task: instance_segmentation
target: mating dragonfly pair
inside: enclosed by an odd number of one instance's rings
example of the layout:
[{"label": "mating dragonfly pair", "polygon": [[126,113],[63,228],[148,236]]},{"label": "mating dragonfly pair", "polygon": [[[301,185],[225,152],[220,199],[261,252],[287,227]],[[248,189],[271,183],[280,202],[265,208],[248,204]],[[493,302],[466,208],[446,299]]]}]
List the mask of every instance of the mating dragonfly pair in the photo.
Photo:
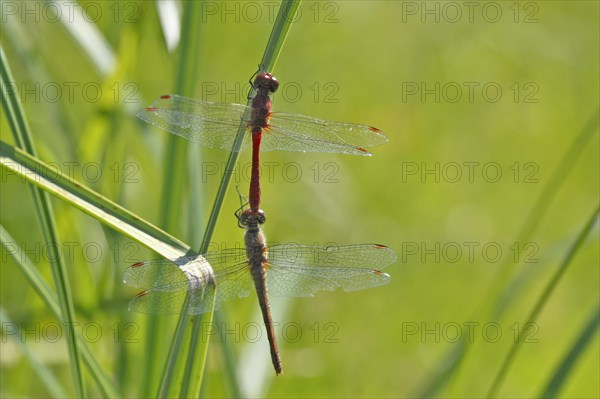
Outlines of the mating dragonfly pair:
[{"label": "mating dragonfly pair", "polygon": [[261,227],[266,221],[266,214],[260,208],[259,151],[282,150],[308,152],[325,152],[361,155],[371,155],[364,147],[385,143],[387,139],[381,131],[370,126],[327,121],[301,115],[271,112],[271,94],[277,90],[279,83],[269,72],[257,76],[252,86],[256,92],[250,107],[239,104],[205,102],[176,95],[161,96],[149,107],[138,112],[139,118],[167,131],[212,148],[231,149],[240,123],[244,123],[250,134],[245,135],[242,149],[252,140],[252,168],[248,210],[242,206],[236,213],[238,224],[245,229],[245,248],[233,248],[192,258],[183,257],[175,260],[161,260],[136,263],[127,269],[124,276],[124,282],[135,287],[145,289],[130,302],[130,310],[148,313],[180,313],[185,305],[189,314],[200,314],[211,311],[226,300],[247,296],[256,291],[266,327],[275,371],[280,375],[282,368],[269,307],[268,295],[294,297],[309,297],[320,291],[332,291],[339,288],[349,291],[360,290],[389,283],[390,276],[380,271],[396,261],[396,255],[390,248],[377,244],[366,244],[324,247],[292,244],[268,246]]}]

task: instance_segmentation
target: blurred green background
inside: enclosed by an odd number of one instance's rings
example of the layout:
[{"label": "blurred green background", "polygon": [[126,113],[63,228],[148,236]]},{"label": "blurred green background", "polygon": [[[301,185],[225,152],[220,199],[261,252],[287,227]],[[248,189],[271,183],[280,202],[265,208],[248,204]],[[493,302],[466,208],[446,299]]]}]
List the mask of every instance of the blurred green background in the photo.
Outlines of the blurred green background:
[{"label": "blurred green background", "polygon": [[[277,379],[272,373],[265,336],[256,343],[253,333],[261,324],[256,298],[231,302],[222,310],[218,333],[212,336],[202,394],[210,398],[234,395],[224,380],[224,345],[233,355],[241,395],[260,397],[480,397],[487,392],[526,318],[599,202],[599,4],[587,1],[489,2],[306,1],[302,4],[273,72],[282,84],[274,99],[274,110],[376,126],[387,134],[389,143],[372,149],[373,157],[277,152],[263,153],[262,207],[267,213],[266,234],[270,241],[315,244],[383,243],[396,251],[399,261],[387,269],[393,278],[389,285],[365,291],[323,293],[308,299],[272,300],[285,374]],[[152,223],[158,224],[168,133],[143,124],[134,115],[156,96],[173,92],[178,71],[176,51],[169,51],[164,40],[178,30],[173,22],[161,29],[156,2],[81,2],[59,22],[51,2],[2,2],[2,44],[15,79],[12,89],[20,95],[41,159]],[[147,316],[127,313],[127,302],[136,292],[120,282],[123,270],[133,262],[154,257],[153,252],[102,227],[100,223],[60,201],[52,199],[81,328],[90,328],[88,343],[123,397],[139,397],[144,361]],[[598,230],[597,224],[550,296],[496,394],[500,397],[536,397],[543,392],[599,305]],[[248,81],[260,60],[279,6],[273,2],[205,2],[199,26],[196,85],[186,89],[196,97],[210,101],[245,102]],[[47,365],[66,393],[73,395],[64,336],[56,338],[51,328],[57,323],[3,248],[0,286],[2,306],[13,324],[30,331],[24,335],[3,333],[1,364],[2,397],[49,395],[44,384],[32,384],[33,367],[14,340],[26,343],[39,361]],[[2,170],[1,223],[52,284],[51,273],[28,186]],[[182,210],[168,231],[197,249],[228,154],[184,142],[188,150],[201,153],[202,198],[189,203],[189,174],[185,175]],[[558,394],[562,397],[600,397],[598,330],[593,339],[577,357]],[[212,249],[240,244],[242,235],[232,214],[239,204],[233,185],[247,192],[250,153],[243,152],[212,241]],[[169,329],[156,344],[163,362],[170,342]],[[4,112],[1,119],[2,140],[14,144]],[[539,225],[524,238],[532,215],[540,215]],[[452,363],[465,348],[461,341],[471,342],[459,367]],[[576,141],[583,144],[565,158]],[[90,380],[90,394],[99,394]],[[169,316],[170,329],[178,318]]]}]

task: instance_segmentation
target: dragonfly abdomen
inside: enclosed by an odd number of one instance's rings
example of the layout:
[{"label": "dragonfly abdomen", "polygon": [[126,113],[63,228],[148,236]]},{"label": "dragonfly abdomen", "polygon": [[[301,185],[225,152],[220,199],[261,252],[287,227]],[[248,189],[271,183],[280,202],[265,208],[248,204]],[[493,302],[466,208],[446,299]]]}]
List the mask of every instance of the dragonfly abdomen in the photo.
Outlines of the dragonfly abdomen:
[{"label": "dragonfly abdomen", "polygon": [[257,293],[258,299],[267,333],[272,361],[274,367],[277,375],[282,374],[283,370],[276,339],[274,327],[269,304],[266,276],[266,269],[262,263],[259,265],[253,265],[251,271]]}]

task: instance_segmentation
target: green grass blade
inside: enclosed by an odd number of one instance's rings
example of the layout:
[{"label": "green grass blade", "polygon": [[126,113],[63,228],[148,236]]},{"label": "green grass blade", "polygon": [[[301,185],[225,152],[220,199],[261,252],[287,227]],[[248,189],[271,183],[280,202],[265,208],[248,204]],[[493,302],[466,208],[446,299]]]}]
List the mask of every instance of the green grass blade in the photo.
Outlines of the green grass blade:
[{"label": "green grass blade", "polygon": [[170,392],[177,385],[176,373],[181,364],[181,360],[185,356],[177,356],[177,350],[185,351],[182,344],[184,340],[187,330],[189,319],[185,314],[182,314],[178,321],[171,345],[170,351],[166,361],[159,390],[156,397],[160,398],[173,397]]},{"label": "green grass blade", "polygon": [[[205,358],[208,348],[208,340],[201,339],[202,323],[193,323],[190,338],[190,342],[199,342],[203,341],[201,345],[198,345],[199,351],[204,357],[192,356],[187,357],[185,366],[183,370],[183,375],[182,382],[179,394],[181,399],[190,397],[187,393],[194,389],[196,386],[200,386],[202,383],[201,379],[197,384],[193,382],[195,377],[202,379],[204,375],[204,368]],[[201,319],[201,317],[197,317],[197,319]],[[214,296],[212,298],[214,301]]]},{"label": "green grass blade", "polygon": [[[60,15],[70,15],[70,18],[59,18],[66,30],[83,51],[81,52],[88,57],[91,64],[95,66],[102,75],[107,75],[112,69],[116,63],[114,50],[111,47],[109,42],[103,34],[97,24],[84,17],[85,12],[81,5],[76,2],[68,4],[66,3],[53,3]],[[53,6],[47,8],[53,11]]]},{"label": "green grass blade", "polygon": [[175,238],[134,214],[66,176],[56,171],[30,155],[5,143],[0,141],[0,163],[7,170],[52,194],[88,214],[104,224],[129,237],[167,258],[176,258],[189,252],[189,247]]},{"label": "green grass blade", "polygon": [[[174,135],[169,135],[167,153],[165,160],[165,170],[162,197],[161,214],[161,226],[168,228],[177,228],[177,222],[181,213],[182,194],[186,177],[187,146],[185,141]],[[202,2],[185,2],[184,6],[180,46],[175,77],[175,93],[192,97],[195,80],[198,73],[199,41],[199,35],[202,6]]]},{"label": "green grass blade", "polygon": [[[60,321],[61,310],[57,299],[35,266],[20,246],[14,246],[15,241],[2,225],[0,225],[0,242],[8,254],[10,254],[31,285],[45,303],[56,318]],[[80,332],[77,332],[75,337],[79,349],[91,375],[105,398],[114,398],[120,396],[113,388],[113,384],[97,362],[96,358],[84,339],[82,337]]]},{"label": "green grass blade", "polygon": [[[68,396],[63,390],[60,384],[51,371],[43,362],[39,361],[35,354],[31,351],[24,341],[17,338],[12,340],[23,354],[39,379],[53,398],[64,398]],[[0,324],[2,327],[3,338],[15,334],[18,338],[21,334],[20,329],[16,323],[12,322],[4,308],[0,307]],[[6,329],[9,325],[17,328],[14,330],[6,331]]]},{"label": "green grass blade", "polygon": [[[548,283],[528,316],[525,322],[535,322],[556,287],[572,261],[600,216],[600,205],[594,212],[572,245],[554,275]],[[521,329],[518,334],[517,337],[505,359],[493,382],[487,395],[488,398],[495,397],[500,386],[504,380],[508,371],[512,364],[523,340],[523,334],[527,329]]]},{"label": "green grass blade", "polygon": [[[35,187],[31,187],[38,219],[40,223],[43,236],[51,256],[49,260],[52,267],[52,272],[61,308],[61,320],[65,325],[68,339],[67,344],[73,381],[75,392],[78,397],[87,397],[82,371],[80,354],[75,341],[75,312],[66,267],[63,257],[58,256],[58,246],[60,242],[54,219],[51,203],[43,191]],[[0,47],[0,76],[2,88],[2,103],[12,129],[13,135],[18,146],[25,149],[30,155],[35,155],[35,147],[20,102],[15,92],[6,90],[13,80],[3,49]]]},{"label": "green grass blade", "polygon": [[427,382],[424,386],[419,389],[418,393],[412,396],[418,398],[429,398],[434,397],[436,392],[442,387],[451,376],[454,370],[458,367],[458,363],[464,359],[464,353],[467,343],[464,341],[459,341],[454,348],[452,348],[448,354],[446,354],[443,360],[439,362],[442,365],[446,365],[446,367],[439,367],[443,370],[439,370],[436,377]]},{"label": "green grass blade", "polygon": [[544,398],[554,398],[558,396],[559,392],[578,359],[584,352],[589,343],[592,341],[600,327],[600,306],[596,306],[588,322],[577,338],[564,358],[557,367],[543,392],[537,397]]},{"label": "green grass blade", "polygon": [[[530,241],[540,222],[546,214],[550,205],[565,182],[568,176],[587,145],[598,130],[600,114],[599,108],[590,118],[566,152],[560,162],[558,167],[545,186],[533,205],[517,236],[513,242],[521,243]],[[508,297],[501,292],[510,289],[510,277],[519,264],[514,262],[508,257],[500,268],[498,274],[491,280],[495,283],[490,287],[487,299],[483,301],[484,305],[478,311],[481,316],[474,316],[481,320],[494,320],[501,315],[501,310],[505,308],[506,304],[499,308],[499,304],[503,302],[497,299]],[[468,355],[472,352],[476,353],[482,343],[477,340],[472,343],[468,343],[462,355],[466,359],[456,362],[449,379],[450,389],[444,393],[450,396],[459,396],[465,393],[470,373],[474,367],[471,363],[475,360]]]},{"label": "green grass blade", "polygon": [[268,71],[272,71],[279,55],[296,14],[298,8],[302,0],[284,0],[281,3],[276,21],[275,22],[262,58],[260,66],[261,72]]},{"label": "green grass blade", "polygon": [[[514,242],[528,242],[539,225],[560,188],[573,168],[592,137],[597,133],[600,125],[600,108],[592,115],[562,159],[557,170],[555,172],[528,214],[528,218],[523,225],[519,234]],[[510,275],[519,264],[508,259],[501,269],[500,274],[496,280],[495,288],[489,296],[490,308],[492,307],[491,303],[495,303],[494,311],[494,315],[500,315],[502,309],[506,308],[506,302],[497,298],[507,298],[506,292],[500,295],[501,288],[508,286],[507,281]],[[510,287],[504,290],[510,290]]]},{"label": "green grass blade", "polygon": [[60,318],[60,307],[53,293],[27,255],[22,251],[21,247],[15,245],[16,241],[12,237],[5,229],[3,225],[0,225],[0,242],[6,251],[15,261],[31,285],[46,304],[54,315]]},{"label": "green grass blade", "polygon": [[[178,223],[181,212],[182,196],[184,189],[184,182],[187,176],[186,169],[188,154],[186,142],[171,134],[168,140],[165,162],[165,171],[161,204],[161,225],[168,229],[182,230]],[[185,2],[176,72],[174,80],[176,93],[192,97],[198,71],[200,42],[200,37],[202,2]],[[169,352],[158,393],[159,397],[176,397],[185,383],[181,374],[184,370],[185,352],[183,341],[189,334],[180,329],[189,327],[187,314],[184,310],[180,317]],[[159,319],[155,318],[149,324],[147,353],[152,360],[148,362],[153,369],[153,374],[158,370],[157,351],[153,344],[157,341],[156,335],[165,328]],[[196,228],[200,220],[191,220],[188,228]],[[199,209],[201,204],[193,204],[193,209]],[[195,197],[198,198],[197,188]]]},{"label": "green grass blade", "polygon": [[[240,388],[238,379],[235,371],[236,361],[236,356],[232,347],[225,342],[227,340],[217,340],[217,344],[221,350],[224,368],[223,370],[225,381],[227,381],[229,390],[228,394],[230,397],[239,398],[243,397]],[[223,316],[217,312],[213,314],[214,325],[220,326],[224,324]]]}]

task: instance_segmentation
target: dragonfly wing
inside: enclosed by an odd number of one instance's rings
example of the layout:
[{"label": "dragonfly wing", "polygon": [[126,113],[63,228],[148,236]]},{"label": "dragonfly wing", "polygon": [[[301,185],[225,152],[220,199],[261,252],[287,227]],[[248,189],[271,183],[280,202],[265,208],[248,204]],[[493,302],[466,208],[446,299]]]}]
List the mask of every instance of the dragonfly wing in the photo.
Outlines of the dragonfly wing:
[{"label": "dragonfly wing", "polygon": [[[213,301],[215,310],[222,303],[230,299],[248,296],[254,289],[244,249],[237,248],[208,254],[203,257],[188,258],[184,257],[173,260],[162,260],[139,262],[129,267],[125,272],[123,281],[132,286],[145,289],[130,302],[129,309],[136,312],[163,314],[180,313],[189,292],[188,308],[187,312],[191,314],[202,314],[213,310]],[[211,282],[209,271],[205,268],[210,264],[213,270],[216,287]]]},{"label": "dragonfly wing", "polygon": [[131,266],[124,271],[123,282],[133,287],[161,291],[185,291],[190,289],[190,284],[198,279],[192,274],[199,273],[183,267],[181,267],[187,264],[197,264],[200,266],[204,266],[206,262],[202,257],[182,257],[174,260],[165,259],[139,262]]},{"label": "dragonfly wing", "polygon": [[[177,135],[211,148],[231,150],[240,125],[245,124],[250,115],[249,107],[240,104],[207,102],[176,95],[166,95],[158,98],[147,108],[138,111],[137,116],[141,119],[155,126]],[[248,135],[245,133],[243,147],[248,144]]]},{"label": "dragonfly wing", "polygon": [[204,309],[205,297],[214,291],[214,287],[211,282],[209,265],[203,257],[182,257],[171,260],[166,259],[160,260],[139,262],[126,269],[123,280],[126,284],[139,288],[147,288],[130,301],[129,310],[143,313],[166,314],[180,313],[188,292],[190,296],[188,312],[194,314],[203,313],[209,309]]},{"label": "dragonfly wing", "polygon": [[263,137],[261,149],[265,151],[274,150],[283,150],[305,152],[343,153],[357,155],[372,155],[364,148],[386,143],[388,139],[383,132],[372,126],[328,121],[316,118],[295,114],[273,112],[270,117],[268,131]]},{"label": "dragonfly wing", "polygon": [[135,296],[129,303],[128,311],[151,314],[173,314],[180,313],[188,291],[180,291],[176,292],[162,291],[144,290]]},{"label": "dragonfly wing", "polygon": [[216,274],[217,282],[216,290],[211,284],[204,287],[191,290],[185,290],[174,292],[151,290],[147,290],[143,291],[130,301],[129,310],[144,313],[167,314],[176,314],[181,312],[186,299],[186,295],[190,295],[187,313],[194,315],[202,314],[219,309],[221,304],[226,301],[237,298],[247,297],[254,289],[252,280],[246,264],[237,268],[237,273],[230,270],[228,274],[224,275]]},{"label": "dragonfly wing", "polygon": [[212,266],[215,274],[216,287],[215,300],[215,308],[218,308],[223,302],[237,298],[243,298],[248,296],[255,290],[253,281],[250,273],[250,269],[244,248],[234,248],[206,254],[205,256]]},{"label": "dragonfly wing", "polygon": [[354,291],[386,284],[390,281],[390,275],[379,271],[396,261],[396,256],[394,251],[387,247],[376,244],[363,244],[361,245],[335,246],[322,247],[299,245],[277,245],[270,248],[268,253],[269,265],[267,280],[269,293],[275,296],[304,297],[312,296],[319,291],[331,291],[341,288],[346,291]]}]

